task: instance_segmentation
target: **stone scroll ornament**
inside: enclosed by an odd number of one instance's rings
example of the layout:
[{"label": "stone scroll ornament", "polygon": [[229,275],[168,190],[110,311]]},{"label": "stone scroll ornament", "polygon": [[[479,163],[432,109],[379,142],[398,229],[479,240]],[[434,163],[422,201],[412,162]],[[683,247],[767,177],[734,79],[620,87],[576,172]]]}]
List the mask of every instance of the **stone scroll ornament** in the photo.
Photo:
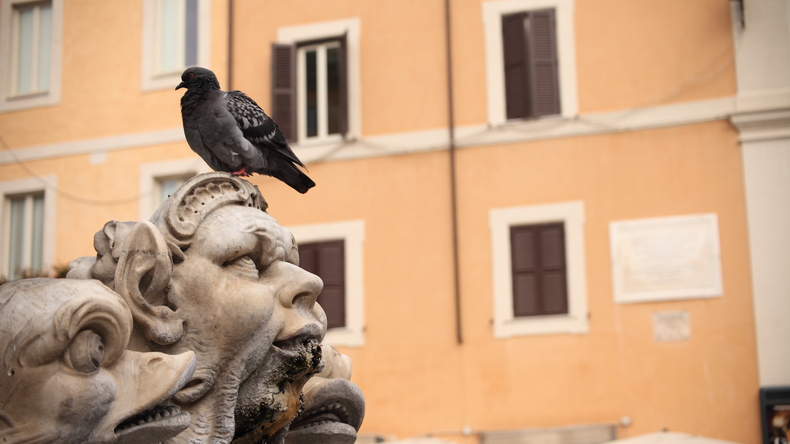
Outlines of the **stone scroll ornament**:
[{"label": "stone scroll ornament", "polygon": [[[193,351],[197,362],[194,374],[182,389],[173,395],[172,403],[192,415],[188,428],[166,442],[170,443],[323,443],[333,433],[339,444],[353,442],[364,415],[364,400],[358,388],[350,382],[350,361],[322,342],[326,329],[326,317],[316,299],[323,286],[318,277],[298,267],[298,250],[293,236],[266,212],[267,204],[257,188],[246,180],[218,171],[192,177],[162,204],[150,221],[132,222],[109,221],[93,238],[97,256],[78,258],[70,264],[69,279],[97,279],[124,298],[134,322],[128,349],[143,352],[154,351],[172,355]],[[294,432],[295,441],[287,436],[292,423],[300,428]]]},{"label": "stone scroll ornament", "polygon": [[174,355],[152,352],[129,351],[127,347],[132,328],[132,317],[123,299],[97,281],[37,278],[17,281],[0,286],[0,443],[113,444],[154,444],[175,436],[190,425],[190,415],[168,401],[191,379],[195,366],[195,353],[190,351]]}]

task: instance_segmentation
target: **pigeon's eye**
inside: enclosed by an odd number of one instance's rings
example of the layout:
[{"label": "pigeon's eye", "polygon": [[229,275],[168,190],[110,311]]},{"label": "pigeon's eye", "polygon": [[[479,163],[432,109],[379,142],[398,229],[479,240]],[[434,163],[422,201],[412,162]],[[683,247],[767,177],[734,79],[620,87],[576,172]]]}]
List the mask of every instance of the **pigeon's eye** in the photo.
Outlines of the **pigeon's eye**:
[{"label": "pigeon's eye", "polygon": [[66,355],[67,361],[71,367],[80,372],[86,373],[90,373],[99,369],[104,359],[104,345],[101,336],[91,330],[83,330],[76,335],[68,348]]},{"label": "pigeon's eye", "polygon": [[194,73],[190,73],[188,76],[190,78],[192,78],[196,75]]},{"label": "pigeon's eye", "polygon": [[255,263],[249,256],[246,255],[226,263],[226,265],[237,277],[250,279],[257,281],[259,276],[259,272]]}]

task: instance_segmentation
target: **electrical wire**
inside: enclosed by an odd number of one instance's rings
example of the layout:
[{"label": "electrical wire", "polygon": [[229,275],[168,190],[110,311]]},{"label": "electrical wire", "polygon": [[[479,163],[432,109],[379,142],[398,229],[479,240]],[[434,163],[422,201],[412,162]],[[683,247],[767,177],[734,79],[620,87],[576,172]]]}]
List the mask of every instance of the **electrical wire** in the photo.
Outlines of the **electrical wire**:
[{"label": "electrical wire", "polygon": [[33,171],[26,163],[22,161],[10,147],[6,143],[4,139],[0,135],[0,144],[11,156],[15,164],[19,165],[26,173],[40,183],[47,189],[51,190],[59,196],[72,201],[88,205],[99,206],[107,206],[125,204],[137,201],[141,198],[151,195],[152,193],[139,194],[131,197],[121,199],[105,200],[87,199],[67,192],[50,183]]}]

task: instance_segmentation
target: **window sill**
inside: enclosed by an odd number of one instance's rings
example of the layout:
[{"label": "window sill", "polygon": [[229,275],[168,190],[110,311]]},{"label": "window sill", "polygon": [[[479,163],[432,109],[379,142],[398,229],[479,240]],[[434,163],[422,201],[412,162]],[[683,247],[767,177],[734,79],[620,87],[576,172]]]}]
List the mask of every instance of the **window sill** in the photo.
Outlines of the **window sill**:
[{"label": "window sill", "polygon": [[21,94],[17,94],[8,96],[6,100],[10,102],[15,101],[31,100],[32,99],[49,96],[50,92],[48,89],[44,91],[40,91]]},{"label": "window sill", "polygon": [[324,339],[324,342],[334,347],[362,347],[364,344],[364,333],[359,329],[354,329],[347,327],[339,328],[328,329]]},{"label": "window sill", "polygon": [[181,80],[179,75],[182,73],[172,72],[170,73],[162,73],[143,77],[141,88],[141,92],[151,92],[167,90],[173,90]]},{"label": "window sill", "polygon": [[583,334],[589,331],[588,321],[585,316],[575,316],[565,314],[561,315],[553,315],[522,317],[508,319],[504,319],[494,324],[494,338],[508,338],[518,336],[543,335],[552,334]]},{"label": "window sill", "polygon": [[46,107],[58,105],[60,101],[59,95],[53,91],[46,91],[21,95],[17,95],[6,97],[0,101],[0,113],[21,110]]},{"label": "window sill", "polygon": [[334,145],[338,143],[342,143],[344,141],[344,137],[339,134],[332,135],[320,138],[318,137],[306,139],[307,140],[296,142],[291,144],[294,148],[303,147],[316,147],[330,145]]}]

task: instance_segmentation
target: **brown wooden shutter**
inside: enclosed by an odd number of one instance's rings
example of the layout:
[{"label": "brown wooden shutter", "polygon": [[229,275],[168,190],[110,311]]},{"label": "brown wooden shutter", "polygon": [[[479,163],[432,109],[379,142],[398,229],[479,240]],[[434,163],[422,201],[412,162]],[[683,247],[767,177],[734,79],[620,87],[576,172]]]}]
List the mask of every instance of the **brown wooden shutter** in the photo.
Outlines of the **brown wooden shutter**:
[{"label": "brown wooden shutter", "polygon": [[564,227],[562,223],[553,223],[549,224],[529,225],[511,227],[511,253],[513,284],[513,302],[514,316],[530,316],[568,313],[567,294]]},{"label": "brown wooden shutter", "polygon": [[345,318],[345,287],[344,240],[338,241],[324,242],[318,252],[317,259],[320,276],[324,282],[324,287],[322,292],[318,299],[319,302],[327,314],[328,328],[342,327],[346,325]]},{"label": "brown wooden shutter", "polygon": [[319,276],[324,284],[322,292],[318,297],[318,302],[326,313],[328,328],[344,327],[346,323],[345,314],[346,310],[345,303],[345,273],[344,240],[321,242],[299,245],[300,259],[300,267]]},{"label": "brown wooden shutter", "polygon": [[525,28],[524,22],[526,17],[525,13],[502,16],[502,33],[504,64],[506,100],[506,115],[507,119],[524,118],[530,116],[529,105],[529,68],[527,60],[527,50]]},{"label": "brown wooden shutter", "polygon": [[349,121],[348,113],[349,113],[348,105],[349,101],[348,94],[348,54],[346,33],[339,39],[340,43],[340,99],[340,133],[344,138],[348,131]]},{"label": "brown wooden shutter", "polygon": [[531,98],[530,103],[531,117],[556,114],[560,113],[557,51],[556,44],[555,19],[554,9],[549,10],[531,11],[528,16],[527,36],[529,60],[529,71]]},{"label": "brown wooden shutter", "polygon": [[511,227],[511,253],[513,280],[513,300],[514,316],[528,316],[540,314],[539,287],[539,269],[536,234],[534,227],[524,226],[526,227]]},{"label": "brown wooden shutter", "polygon": [[297,142],[297,128],[296,81],[296,54],[294,45],[275,44],[272,47],[272,86],[271,117],[277,124],[279,128],[289,142]]}]

